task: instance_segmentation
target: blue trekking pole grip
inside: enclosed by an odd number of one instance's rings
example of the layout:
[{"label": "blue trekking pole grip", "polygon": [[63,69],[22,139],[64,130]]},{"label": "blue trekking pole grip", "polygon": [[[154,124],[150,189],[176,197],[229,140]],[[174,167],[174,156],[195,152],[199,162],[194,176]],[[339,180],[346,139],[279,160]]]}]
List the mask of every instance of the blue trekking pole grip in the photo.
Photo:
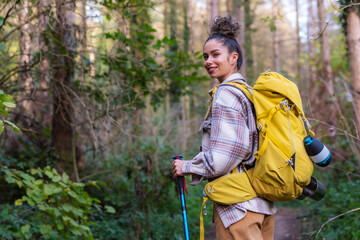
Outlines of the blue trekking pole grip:
[{"label": "blue trekking pole grip", "polygon": [[[185,240],[189,240],[190,239],[189,236],[188,224],[187,217],[186,209],[185,196],[185,190],[187,193],[185,182],[185,178],[182,176],[178,176],[180,177],[177,177],[178,186],[180,193],[181,208],[182,210],[183,223],[185,238]],[[172,158],[175,159],[180,159],[180,160],[184,157],[181,155],[177,155]]]}]

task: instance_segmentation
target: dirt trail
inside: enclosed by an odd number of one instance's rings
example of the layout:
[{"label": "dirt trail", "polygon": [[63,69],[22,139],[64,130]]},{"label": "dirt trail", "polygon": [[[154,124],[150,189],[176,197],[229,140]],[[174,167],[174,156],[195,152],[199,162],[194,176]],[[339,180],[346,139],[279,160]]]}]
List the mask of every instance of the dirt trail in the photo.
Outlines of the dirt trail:
[{"label": "dirt trail", "polygon": [[[277,213],[275,217],[275,229],[274,240],[299,240],[303,239],[302,236],[302,223],[301,219],[297,218],[297,216],[300,210],[296,210],[287,208],[278,208]],[[207,230],[206,236],[205,239],[208,240],[216,240],[215,233],[215,227],[211,227],[213,228]]]},{"label": "dirt trail", "polygon": [[299,240],[303,239],[302,236],[302,223],[301,219],[297,218],[297,214],[298,215],[300,210],[296,210],[287,208],[278,208],[277,215],[276,213],[275,220],[275,229],[274,240]]}]

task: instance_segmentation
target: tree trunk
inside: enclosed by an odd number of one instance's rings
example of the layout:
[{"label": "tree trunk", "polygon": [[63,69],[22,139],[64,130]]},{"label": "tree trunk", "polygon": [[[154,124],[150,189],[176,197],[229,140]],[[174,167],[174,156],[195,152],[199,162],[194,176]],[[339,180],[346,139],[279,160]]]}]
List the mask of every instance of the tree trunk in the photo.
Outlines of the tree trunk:
[{"label": "tree trunk", "polygon": [[189,48],[190,34],[191,34],[190,31],[188,21],[188,5],[190,4],[189,0],[183,0],[183,11],[184,15],[183,17],[184,21],[184,25],[183,36],[184,45],[183,49],[184,53],[188,53],[189,52]]},{"label": "tree trunk", "polygon": [[86,77],[86,59],[88,58],[87,51],[87,36],[86,31],[87,33],[86,16],[86,0],[78,0],[76,3],[78,9],[79,15],[79,51],[81,56],[80,59],[80,66],[81,68],[80,73],[81,77],[80,78],[82,82],[84,82]]},{"label": "tree trunk", "polygon": [[227,13],[231,13],[232,11],[232,2],[234,1],[230,0],[226,0],[226,11]]},{"label": "tree trunk", "polygon": [[196,9],[193,9],[197,6],[194,6],[192,1],[190,0],[186,0],[188,1],[187,3],[188,11],[187,9],[188,17],[189,35],[189,50],[191,55],[193,56],[195,51],[194,49],[195,45],[195,41],[193,32],[194,30],[194,24],[193,20],[194,16],[194,12],[196,12]]},{"label": "tree trunk", "polygon": [[[19,108],[22,113],[23,114],[32,118],[32,107],[31,94],[32,90],[33,80],[30,74],[30,70],[31,52],[32,47],[30,33],[30,26],[28,16],[29,18],[29,0],[23,0],[21,6],[20,4],[19,17],[20,30],[19,47],[20,52],[19,57],[19,87],[25,91],[21,94],[21,98]],[[31,123],[26,123],[24,124],[28,125]]]},{"label": "tree trunk", "polygon": [[328,131],[330,134],[330,136],[335,136],[336,130],[333,126],[336,122],[337,108],[333,99],[334,95],[334,91],[332,73],[330,58],[330,52],[326,28],[326,24],[324,4],[324,0],[317,0],[318,6],[319,23],[319,27],[321,34],[320,39],[321,45],[322,67],[321,74],[323,75],[319,78],[322,79],[322,85],[319,87],[317,95],[320,101],[315,107],[319,109],[323,109],[323,111],[320,110],[318,113],[320,113],[319,117],[325,120],[328,124]]},{"label": "tree trunk", "polygon": [[[181,132],[182,137],[181,139],[182,145],[181,150],[182,148],[182,152],[185,152],[187,147],[188,132],[188,128],[186,123],[188,118],[189,118],[189,114],[187,110],[187,96],[182,95],[184,96],[181,96],[181,108],[182,114],[181,118],[182,126],[182,134]],[[183,34],[184,48],[183,50],[185,54],[188,54],[189,50],[189,46],[190,32],[188,22],[188,5],[190,4],[189,0],[183,0],[184,23],[184,30]]]},{"label": "tree trunk", "polygon": [[[169,19],[168,8],[169,5],[168,0],[164,0],[164,7],[163,12],[164,18],[163,22],[164,32],[164,37],[169,35],[168,24]],[[170,112],[170,97],[169,93],[166,93],[165,98],[165,112],[168,113]]]},{"label": "tree trunk", "polygon": [[211,7],[211,20],[215,18],[217,16],[219,16],[219,1],[217,0],[212,0],[210,1]]},{"label": "tree trunk", "polygon": [[168,35],[168,18],[169,20],[168,11],[168,5],[169,5],[167,0],[164,0],[163,5],[164,5],[163,12],[163,17],[164,15],[163,21],[164,33],[164,37]]},{"label": "tree trunk", "polygon": [[313,0],[308,0],[309,23],[308,26],[308,34],[309,54],[310,59],[309,64],[310,64],[309,69],[310,79],[310,83],[307,89],[310,94],[309,98],[311,103],[315,103],[316,99],[317,99],[316,92],[316,87],[317,89],[316,82],[316,47],[313,39],[314,39],[316,31],[316,26],[314,13],[313,8]]},{"label": "tree trunk", "polygon": [[53,78],[52,86],[53,102],[53,114],[52,137],[52,143],[57,152],[59,157],[58,161],[61,168],[65,171],[69,171],[71,176],[77,181],[79,181],[75,156],[75,136],[74,101],[74,96],[71,89],[74,80],[75,66],[74,46],[76,46],[75,42],[75,13],[74,15],[75,5],[74,1],[62,0],[56,0],[56,15],[57,19],[56,34],[59,38],[59,42],[55,43],[53,48],[54,48],[56,58],[52,58]]},{"label": "tree trunk", "polygon": [[252,25],[254,21],[254,11],[251,7],[251,1],[249,0],[245,0],[243,1],[244,5],[244,15],[243,20],[245,27],[243,35],[244,35],[244,42],[243,47],[244,51],[244,55],[246,62],[245,61],[246,77],[251,81],[255,81],[254,64],[253,53],[252,32]]},{"label": "tree trunk", "polygon": [[326,87],[326,88],[331,98],[334,94],[333,81],[332,77],[332,73],[330,59],[330,51],[328,43],[328,39],[326,29],[326,24],[325,13],[324,4],[323,0],[317,0],[318,5],[319,23],[320,32],[322,32],[320,40],[321,42],[321,50],[323,66],[324,79]]},{"label": "tree trunk", "polygon": [[357,136],[359,136],[360,126],[360,21],[359,14],[357,8],[353,7],[349,9],[348,14],[346,19],[347,25],[347,41],[348,45],[349,61],[351,77],[351,84],[352,88],[353,100],[355,107],[356,124],[357,132]]},{"label": "tree trunk", "polygon": [[[218,0],[210,0],[210,24],[212,20],[217,16],[219,16],[219,4]],[[210,83],[210,88],[213,88],[214,87],[219,83],[217,79],[213,79]]]},{"label": "tree trunk", "polygon": [[38,25],[39,33],[38,31],[39,37],[39,48],[41,55],[41,59],[39,65],[40,72],[39,73],[40,87],[40,91],[37,98],[40,98],[39,105],[40,103],[40,109],[42,112],[45,107],[44,103],[50,104],[48,93],[49,83],[49,69],[48,46],[46,40],[44,36],[48,28],[49,16],[48,18],[50,5],[47,0],[38,0],[38,10],[40,14],[39,19]]},{"label": "tree trunk", "polygon": [[[273,67],[275,71],[280,71],[279,51],[279,40],[277,28],[272,31],[273,47]],[[276,19],[278,12],[278,4],[277,0],[272,0],[272,6],[273,4],[272,11],[272,20],[275,27],[276,27]]]},{"label": "tree trunk", "polygon": [[[297,70],[296,68],[297,78],[298,80],[301,80],[301,76],[300,75],[301,71],[300,58],[301,47],[300,36],[299,17],[299,11],[298,0],[295,0],[296,18],[296,52]],[[300,83],[303,87],[304,84],[300,81]]]},{"label": "tree trunk", "polygon": [[234,10],[236,16],[241,25],[240,34],[238,38],[238,41],[240,45],[242,51],[242,55],[243,63],[240,69],[240,73],[245,77],[247,76],[246,71],[246,63],[247,59],[246,58],[246,51],[244,47],[245,42],[244,23],[244,17],[242,7],[242,1],[238,0],[233,0]]}]

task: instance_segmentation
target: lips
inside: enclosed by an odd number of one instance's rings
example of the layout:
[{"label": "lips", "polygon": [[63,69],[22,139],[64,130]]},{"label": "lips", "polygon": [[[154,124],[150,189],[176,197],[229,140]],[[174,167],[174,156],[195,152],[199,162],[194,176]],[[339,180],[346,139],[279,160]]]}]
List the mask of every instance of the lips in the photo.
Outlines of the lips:
[{"label": "lips", "polygon": [[208,74],[209,73],[211,73],[215,71],[216,69],[216,67],[207,67]]}]

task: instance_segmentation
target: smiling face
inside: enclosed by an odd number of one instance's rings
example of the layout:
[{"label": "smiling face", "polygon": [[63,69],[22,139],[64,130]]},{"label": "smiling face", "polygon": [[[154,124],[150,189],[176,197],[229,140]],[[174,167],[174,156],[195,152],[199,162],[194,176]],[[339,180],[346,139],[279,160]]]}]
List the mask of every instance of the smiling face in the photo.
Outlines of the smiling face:
[{"label": "smiling face", "polygon": [[216,39],[212,39],[205,43],[203,49],[204,65],[209,74],[211,78],[217,78],[221,83],[228,77],[232,74],[237,72],[237,62],[238,54],[235,52],[229,54],[227,47],[221,42]]}]

